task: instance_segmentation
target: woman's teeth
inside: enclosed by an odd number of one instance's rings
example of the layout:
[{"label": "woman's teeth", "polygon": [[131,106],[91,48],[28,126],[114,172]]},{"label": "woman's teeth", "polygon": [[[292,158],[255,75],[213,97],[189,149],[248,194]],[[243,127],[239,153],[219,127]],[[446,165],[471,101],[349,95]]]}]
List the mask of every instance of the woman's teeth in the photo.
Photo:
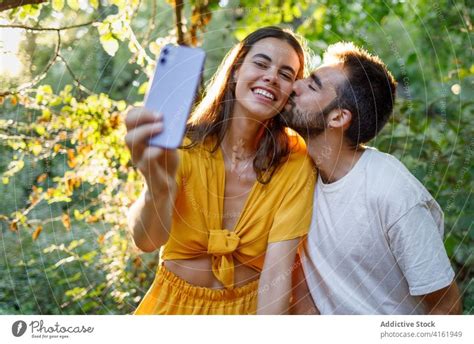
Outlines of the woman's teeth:
[{"label": "woman's teeth", "polygon": [[265,90],[258,88],[257,88],[252,91],[256,94],[257,94],[261,95],[271,100],[274,100],[275,97],[269,92]]}]

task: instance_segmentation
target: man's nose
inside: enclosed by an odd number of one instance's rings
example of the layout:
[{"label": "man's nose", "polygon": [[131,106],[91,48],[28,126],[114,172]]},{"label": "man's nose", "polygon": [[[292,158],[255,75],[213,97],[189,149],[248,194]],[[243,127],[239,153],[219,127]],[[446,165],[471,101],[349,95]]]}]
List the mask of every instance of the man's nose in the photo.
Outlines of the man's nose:
[{"label": "man's nose", "polygon": [[296,80],[293,84],[293,93],[297,96],[299,96],[301,92],[302,86],[303,81],[301,80]]}]

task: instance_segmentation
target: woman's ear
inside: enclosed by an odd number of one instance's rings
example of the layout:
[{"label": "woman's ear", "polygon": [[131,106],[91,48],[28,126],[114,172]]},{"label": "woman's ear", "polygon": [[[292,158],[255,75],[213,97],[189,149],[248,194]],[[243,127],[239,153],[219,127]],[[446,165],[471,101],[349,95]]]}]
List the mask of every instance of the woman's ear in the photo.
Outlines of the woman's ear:
[{"label": "woman's ear", "polygon": [[340,108],[333,110],[328,116],[328,127],[331,128],[339,128],[346,129],[350,125],[352,118],[352,114],[349,110],[341,108]]},{"label": "woman's ear", "polygon": [[232,72],[231,77],[231,82],[236,83],[237,81],[240,68],[237,68]]}]

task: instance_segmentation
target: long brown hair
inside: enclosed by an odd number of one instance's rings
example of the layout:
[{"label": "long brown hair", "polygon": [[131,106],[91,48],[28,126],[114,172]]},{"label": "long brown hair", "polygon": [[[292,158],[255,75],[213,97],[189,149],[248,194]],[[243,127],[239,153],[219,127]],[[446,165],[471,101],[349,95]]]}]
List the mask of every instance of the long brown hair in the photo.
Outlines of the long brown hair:
[{"label": "long brown hair", "polygon": [[[202,101],[197,105],[188,121],[186,135],[192,142],[183,148],[190,148],[203,143],[209,137],[215,137],[216,143],[212,150],[213,153],[218,149],[228,129],[235,101],[235,82],[232,77],[235,71],[239,68],[249,51],[255,43],[265,38],[276,38],[285,41],[295,49],[299,59],[300,67],[297,73],[297,79],[303,77],[305,54],[300,42],[291,31],[274,26],[269,26],[257,30],[250,34],[233,48],[225,57],[214,76],[210,81]],[[265,124],[264,129],[253,163],[254,170],[260,183],[267,184],[280,164],[290,153],[290,141],[285,129],[285,123],[279,113]]]}]

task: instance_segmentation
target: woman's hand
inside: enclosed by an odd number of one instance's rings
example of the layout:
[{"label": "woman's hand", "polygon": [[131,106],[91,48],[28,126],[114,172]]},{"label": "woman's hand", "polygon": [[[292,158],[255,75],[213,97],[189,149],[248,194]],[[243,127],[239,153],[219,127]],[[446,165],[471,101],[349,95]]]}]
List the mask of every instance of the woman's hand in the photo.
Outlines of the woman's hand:
[{"label": "woman's hand", "polygon": [[299,315],[311,315],[320,314],[319,310],[315,304],[309,289],[304,273],[301,260],[299,255],[297,254],[295,262],[292,269],[292,298],[290,306],[290,314]]},{"label": "woman's hand", "polygon": [[263,267],[259,282],[257,313],[259,315],[271,314],[275,315],[284,314],[289,314],[290,310],[290,302],[292,283],[292,269],[295,259],[300,238],[288,240],[268,244]]},{"label": "woman's hand", "polygon": [[146,187],[139,198],[131,207],[128,213],[128,223],[133,235],[134,241],[138,248],[146,252],[152,252],[166,243],[169,237],[176,190],[176,184],[175,177],[178,165],[177,150],[168,150],[152,146],[148,143],[151,137],[162,132],[163,128],[162,116],[155,114],[143,108],[132,108],[128,113],[126,119],[127,134],[125,138],[126,144],[131,153],[132,161],[146,180]]},{"label": "woman's hand", "polygon": [[158,147],[150,146],[148,142],[154,136],[162,132],[163,128],[163,118],[161,114],[156,114],[142,107],[134,107],[128,113],[126,119],[127,134],[125,138],[126,144],[131,153],[132,162],[144,177],[146,182],[148,191],[151,195],[166,194],[174,191],[175,179],[178,163],[178,158],[176,150],[168,150]]}]

